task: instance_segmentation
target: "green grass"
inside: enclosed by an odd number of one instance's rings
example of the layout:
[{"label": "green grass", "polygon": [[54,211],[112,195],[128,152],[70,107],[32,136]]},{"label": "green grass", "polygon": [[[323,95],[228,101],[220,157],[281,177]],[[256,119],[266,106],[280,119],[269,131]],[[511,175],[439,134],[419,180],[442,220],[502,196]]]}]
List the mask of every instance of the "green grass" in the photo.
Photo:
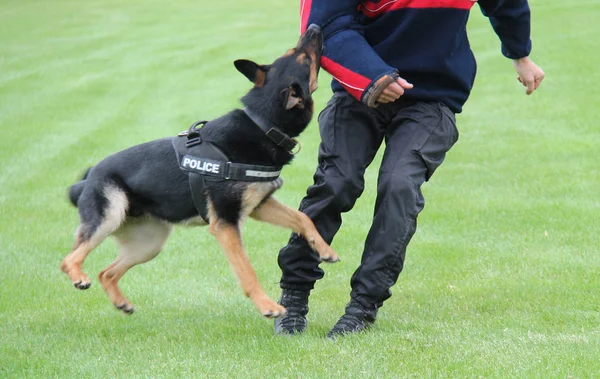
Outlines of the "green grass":
[{"label": "green grass", "polygon": [[[89,256],[85,270],[95,279],[89,291],[76,291],[57,267],[69,249],[78,217],[64,193],[86,168],[111,153],[134,144],[177,133],[196,120],[214,118],[235,107],[249,84],[230,63],[240,57],[267,63],[293,45],[299,32],[297,3],[238,1],[234,4],[199,1],[60,1],[2,0],[0,10],[0,378],[200,377],[369,378],[380,377],[591,378],[600,375],[600,258],[598,253],[600,164],[598,119],[600,27],[596,25],[600,1],[582,1],[575,6],[559,0],[532,0],[534,58],[548,73],[541,90],[527,98],[490,27],[475,6],[469,29],[480,67],[474,92],[458,122],[462,137],[433,179],[424,188],[427,204],[408,252],[405,269],[371,332],[331,342],[323,337],[342,312],[348,297],[350,276],[358,264],[374,201],[376,164],[367,172],[368,188],[345,222],[333,245],[343,262],[325,266],[327,274],[312,293],[308,333],[297,338],[274,337],[271,322],[261,319],[249,300],[245,299],[212,236],[202,229],[177,229],[158,259],[134,269],[122,280],[122,287],[138,311],[128,318],[113,309],[94,276],[115,258],[114,242],[107,242]],[[279,295],[276,253],[287,240],[288,232],[249,221],[244,231],[245,242],[264,288],[274,298]],[[283,174],[286,183],[277,198],[296,207],[311,181],[316,163],[318,133],[315,122],[301,138],[304,150]],[[321,110],[330,95],[327,75],[323,72],[315,106]]]}]

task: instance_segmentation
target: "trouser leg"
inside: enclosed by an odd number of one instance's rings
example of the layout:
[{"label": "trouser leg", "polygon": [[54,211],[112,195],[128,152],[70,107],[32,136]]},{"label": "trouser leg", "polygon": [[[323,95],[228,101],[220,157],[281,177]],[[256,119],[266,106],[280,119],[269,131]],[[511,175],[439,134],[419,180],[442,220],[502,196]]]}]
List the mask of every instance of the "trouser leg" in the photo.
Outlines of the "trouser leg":
[{"label": "trouser leg", "polygon": [[[318,165],[314,178],[314,184],[308,188],[306,197],[301,201],[300,210],[310,217],[326,242],[331,243],[342,222],[341,213],[349,211],[354,205],[364,188],[364,172],[373,159],[384,138],[383,127],[391,118],[391,113],[385,109],[372,109],[357,101],[347,94],[336,94],[319,116],[319,126],[322,141],[319,150]],[[318,257],[301,237],[293,233],[288,243],[279,253],[278,262],[282,272],[281,287],[285,289],[309,290],[313,288],[315,281],[322,278],[324,273],[319,267]]]},{"label": "trouser leg", "polygon": [[454,116],[450,110],[442,104],[430,102],[417,102],[400,109],[386,130],[385,134],[386,146],[378,178],[377,195],[373,222],[365,243],[361,264],[351,279],[352,292],[351,297],[370,311],[373,318],[383,302],[391,296],[390,288],[395,284],[403,267],[407,245],[416,230],[417,216],[425,205],[420,186],[428,180],[444,159],[446,153],[459,138]]}]

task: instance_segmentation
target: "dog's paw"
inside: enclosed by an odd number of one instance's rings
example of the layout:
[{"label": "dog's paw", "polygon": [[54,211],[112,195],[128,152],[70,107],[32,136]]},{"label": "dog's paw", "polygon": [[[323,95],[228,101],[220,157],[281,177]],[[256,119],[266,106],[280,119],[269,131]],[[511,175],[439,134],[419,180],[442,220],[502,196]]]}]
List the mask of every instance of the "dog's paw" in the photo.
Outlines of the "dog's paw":
[{"label": "dog's paw", "polygon": [[87,275],[81,270],[80,266],[73,265],[66,262],[61,263],[61,270],[68,275],[70,280],[71,280],[74,287],[81,290],[85,290],[91,287],[91,281]]},{"label": "dog's paw", "polygon": [[325,256],[321,256],[320,259],[321,262],[330,263],[336,263],[340,261],[340,259],[338,255],[334,253],[333,255]]},{"label": "dog's paw", "polygon": [[276,308],[278,309],[273,310],[269,310],[263,313],[263,317],[270,319],[273,318],[277,318],[285,316],[287,314],[287,310],[284,307],[280,306]]},{"label": "dog's paw", "polygon": [[92,283],[88,280],[79,280],[75,282],[73,282],[74,287],[81,290],[85,290],[90,288],[91,284]]},{"label": "dog's paw", "polygon": [[128,315],[134,313],[135,309],[132,304],[127,303],[126,303],[118,305],[119,304],[115,304],[115,307],[120,310],[124,313]]},{"label": "dog's paw", "polygon": [[319,258],[321,262],[331,263],[335,263],[340,261],[340,259],[338,255],[332,248],[328,246],[328,248],[324,250],[326,251],[324,252],[319,254]]},{"label": "dog's paw", "polygon": [[331,263],[339,262],[340,259],[337,253],[332,249],[330,245],[320,238],[307,238],[309,245],[317,252],[319,256],[319,260],[322,262]]},{"label": "dog's paw", "polygon": [[284,316],[287,312],[286,308],[275,302],[269,299],[262,304],[259,309],[263,317],[270,319],[271,318],[276,318]]}]

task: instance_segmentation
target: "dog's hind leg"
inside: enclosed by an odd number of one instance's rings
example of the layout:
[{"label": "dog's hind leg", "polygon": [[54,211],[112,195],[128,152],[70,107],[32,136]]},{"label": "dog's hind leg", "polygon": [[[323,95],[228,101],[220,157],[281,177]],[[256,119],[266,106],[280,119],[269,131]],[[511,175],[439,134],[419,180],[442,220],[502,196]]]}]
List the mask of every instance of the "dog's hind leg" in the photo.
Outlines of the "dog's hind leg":
[{"label": "dog's hind leg", "polygon": [[120,248],[120,253],[116,260],[104,270],[100,273],[98,277],[101,284],[111,301],[117,308],[127,314],[133,313],[134,308],[130,301],[124,296],[118,286],[118,282],[127,271],[132,267],[138,264],[146,262],[152,259],[160,252],[170,233],[172,226],[151,216],[144,216],[137,218],[128,218],[124,224],[113,234],[117,240]]},{"label": "dog's hind leg", "polygon": [[289,229],[302,236],[307,240],[312,249],[318,253],[320,259],[325,262],[331,263],[339,261],[339,257],[326,241],[324,241],[320,234],[316,229],[311,219],[305,214],[297,210],[290,208],[272,197],[270,197],[255,209],[250,215],[253,218],[260,221],[266,222]]},{"label": "dog's hind leg", "polygon": [[221,246],[246,296],[250,298],[263,316],[269,318],[285,315],[286,309],[271,299],[270,299],[261,286],[244,248],[242,242],[239,227],[231,224],[223,220],[220,220],[213,216],[210,224],[209,231],[214,235]]},{"label": "dog's hind leg", "polygon": [[82,268],[84,261],[88,254],[108,237],[112,233],[119,228],[125,217],[125,213],[128,206],[128,202],[126,194],[114,185],[106,184],[102,187],[98,188],[89,187],[85,189],[78,203],[81,219],[81,223],[76,232],[75,241],[72,252],[63,259],[60,269],[69,276],[75,288],[86,289],[90,287],[91,282],[88,276],[84,273]]}]

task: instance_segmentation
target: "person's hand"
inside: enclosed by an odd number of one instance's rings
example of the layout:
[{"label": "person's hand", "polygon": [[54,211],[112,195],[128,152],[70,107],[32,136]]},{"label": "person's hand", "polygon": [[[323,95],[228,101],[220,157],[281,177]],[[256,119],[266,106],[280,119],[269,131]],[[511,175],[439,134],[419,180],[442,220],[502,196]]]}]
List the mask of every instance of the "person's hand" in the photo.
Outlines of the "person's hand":
[{"label": "person's hand", "polygon": [[393,82],[389,84],[379,96],[377,100],[380,103],[386,103],[393,102],[402,96],[406,90],[413,88],[412,84],[401,78],[399,78]]},{"label": "person's hand", "polygon": [[518,75],[517,78],[526,88],[526,94],[531,95],[540,85],[545,76],[544,71],[531,60],[527,57],[519,59],[513,60],[513,65]]}]

